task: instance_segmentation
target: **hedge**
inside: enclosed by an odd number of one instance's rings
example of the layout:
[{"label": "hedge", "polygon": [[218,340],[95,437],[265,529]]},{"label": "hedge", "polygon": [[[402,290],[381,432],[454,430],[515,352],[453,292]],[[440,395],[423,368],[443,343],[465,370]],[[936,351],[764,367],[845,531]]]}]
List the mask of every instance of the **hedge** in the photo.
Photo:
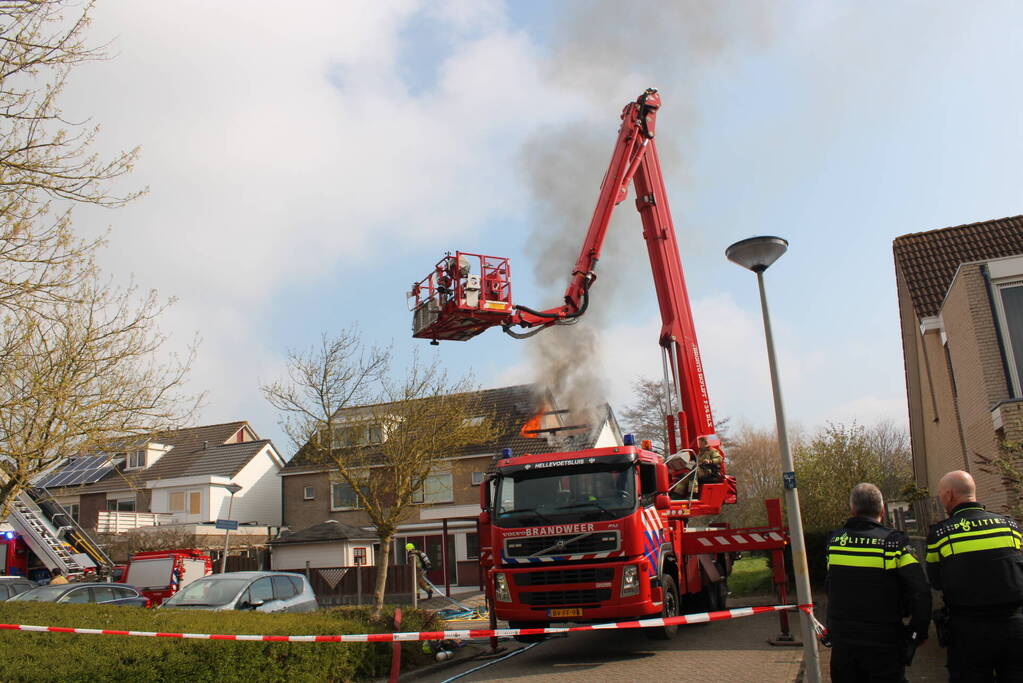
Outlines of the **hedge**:
[{"label": "hedge", "polygon": [[[0,681],[110,681],[143,680],[149,683],[187,681],[253,682],[258,681],[361,681],[385,676],[390,668],[391,643],[281,643],[187,640],[159,638],[0,631]],[[368,608],[338,608],[303,614],[273,614],[231,611],[220,612],[15,602],[0,602],[0,623],[149,631],[237,634],[294,635],[390,632],[394,608],[385,610],[384,621],[372,623]],[[437,630],[434,617],[428,612],[403,610],[402,631]],[[427,661],[419,642],[402,643],[402,668],[409,668]]]}]

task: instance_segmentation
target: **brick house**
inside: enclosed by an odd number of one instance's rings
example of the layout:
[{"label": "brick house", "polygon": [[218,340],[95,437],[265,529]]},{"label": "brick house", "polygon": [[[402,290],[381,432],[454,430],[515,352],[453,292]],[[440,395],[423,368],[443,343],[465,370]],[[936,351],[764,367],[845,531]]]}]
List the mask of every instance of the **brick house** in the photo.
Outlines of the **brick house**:
[{"label": "brick house", "polygon": [[1023,440],[1023,216],[1013,217],[900,236],[893,244],[907,387],[915,483],[936,495],[938,479],[949,470],[964,469],[971,472],[978,482],[978,497],[993,510],[1001,510],[1009,496],[998,475],[982,472],[977,456],[995,457],[1001,440]]},{"label": "brick house", "polygon": [[[479,513],[479,485],[502,448],[511,448],[515,454],[543,453],[622,444],[622,434],[612,411],[605,405],[598,425],[575,426],[567,411],[558,410],[552,395],[530,384],[479,391],[477,404],[482,414],[493,416],[497,437],[491,442],[438,460],[413,508],[399,529],[392,555],[392,563],[405,564],[404,546],[409,541],[424,549],[434,561],[434,569],[428,576],[438,585],[444,582],[442,564],[445,529],[447,538],[449,580],[454,584],[471,585],[477,583],[478,539],[475,520]],[[348,484],[336,480],[336,468],[307,460],[300,451],[280,472],[283,479],[284,525],[300,539],[316,537],[307,547],[311,568],[339,566],[354,529],[371,529],[367,514],[358,509],[356,497]],[[360,432],[353,437],[363,444],[377,443],[386,438],[381,430],[365,424],[357,407],[337,413],[342,428],[349,416]],[[285,551],[296,558],[301,546],[291,539]],[[338,535],[336,548],[322,542],[322,534]],[[335,519],[344,525],[331,528],[321,524]],[[372,558],[378,550],[375,543],[366,553]],[[316,532],[303,532],[318,525]],[[275,551],[284,548],[275,541]]]},{"label": "brick house", "polygon": [[[263,527],[257,534],[266,540],[268,527],[278,527],[281,521],[280,481],[277,475],[285,463],[270,440],[261,439],[246,420],[171,431],[112,445],[107,452],[73,457],[37,482],[84,527],[103,533],[115,533],[143,527],[179,525],[202,537],[207,529],[220,539],[224,533],[209,526],[219,518],[232,518],[252,528]],[[228,484],[240,486],[232,503]],[[238,530],[243,536],[247,527]]]}]

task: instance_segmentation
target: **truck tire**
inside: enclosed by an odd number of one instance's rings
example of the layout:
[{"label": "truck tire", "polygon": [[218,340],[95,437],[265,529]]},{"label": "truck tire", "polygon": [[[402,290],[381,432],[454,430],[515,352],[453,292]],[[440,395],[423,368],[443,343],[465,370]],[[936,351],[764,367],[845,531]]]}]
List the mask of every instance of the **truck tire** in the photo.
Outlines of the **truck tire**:
[{"label": "truck tire", "polygon": [[[662,598],[662,611],[660,616],[664,618],[679,616],[680,610],[678,591],[674,579],[666,574],[661,576]],[[672,640],[678,633],[678,624],[655,627],[645,628],[644,632],[648,638],[655,640]]]},{"label": "truck tire", "polygon": [[704,584],[700,592],[688,595],[683,599],[684,613],[691,614],[719,611],[726,609],[726,598],[728,593],[726,581],[717,582]]},{"label": "truck tire", "polygon": [[[524,643],[533,643],[545,641],[548,636],[541,634],[532,634],[530,635],[519,635],[513,637],[517,642]],[[543,623],[529,622],[509,621],[508,627],[512,629],[524,628],[546,628],[549,624]]]}]

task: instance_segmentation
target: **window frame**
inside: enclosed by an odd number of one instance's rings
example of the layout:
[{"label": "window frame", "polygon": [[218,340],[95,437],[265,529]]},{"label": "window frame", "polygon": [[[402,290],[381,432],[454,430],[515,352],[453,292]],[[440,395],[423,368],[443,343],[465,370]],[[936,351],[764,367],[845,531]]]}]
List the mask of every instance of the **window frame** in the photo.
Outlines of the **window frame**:
[{"label": "window frame", "polygon": [[996,324],[1003,343],[1002,347],[1004,354],[1013,396],[1017,398],[1023,397],[1023,378],[1020,377],[1019,366],[1012,347],[1012,336],[1009,330],[1008,320],[1002,294],[1003,290],[1014,288],[1023,288],[1023,275],[1016,275],[990,281],[993,290],[992,295],[995,311]]},{"label": "window frame", "polygon": [[[452,503],[454,502],[454,487],[453,474],[450,469],[445,469],[431,472],[424,480],[422,486],[413,493],[412,503],[417,504],[421,504],[426,505]],[[447,477],[447,483],[446,489],[448,494],[446,498],[442,498],[432,497],[427,495],[427,488],[430,481],[441,477]]]},{"label": "window frame", "polygon": [[353,555],[353,566],[368,566],[368,548],[364,546],[352,547]]},{"label": "window frame", "polygon": [[[362,509],[360,502],[354,488],[349,485],[347,481],[342,480],[340,481],[331,481],[330,492],[330,503],[331,511],[341,511]],[[335,495],[335,486],[344,486],[350,489],[354,498],[353,505],[349,506],[345,505],[338,505]]]},{"label": "window frame", "polygon": [[[145,449],[140,449],[126,453],[125,470],[130,470],[145,469],[148,465],[148,451]],[[141,456],[141,464],[139,464],[139,456]]]},{"label": "window frame", "polygon": [[[487,472],[485,471],[472,471],[471,474],[471,486],[481,486],[486,477]],[[477,481],[477,475],[479,476]]]},{"label": "window frame", "polygon": [[303,489],[303,500],[308,501],[315,500],[315,487],[311,486],[304,486]]}]

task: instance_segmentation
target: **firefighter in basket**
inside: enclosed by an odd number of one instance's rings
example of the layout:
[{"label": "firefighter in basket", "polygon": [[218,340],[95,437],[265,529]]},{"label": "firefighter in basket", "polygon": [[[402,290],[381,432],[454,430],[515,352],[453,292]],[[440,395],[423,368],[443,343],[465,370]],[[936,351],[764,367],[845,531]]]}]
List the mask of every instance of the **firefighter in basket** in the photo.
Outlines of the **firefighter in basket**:
[{"label": "firefighter in basket", "polygon": [[425,551],[417,550],[414,544],[410,542],[405,545],[409,561],[415,563],[416,567],[417,586],[425,591],[427,595],[426,600],[431,599],[433,594],[433,587],[426,577],[426,572],[432,569],[432,563]]}]

